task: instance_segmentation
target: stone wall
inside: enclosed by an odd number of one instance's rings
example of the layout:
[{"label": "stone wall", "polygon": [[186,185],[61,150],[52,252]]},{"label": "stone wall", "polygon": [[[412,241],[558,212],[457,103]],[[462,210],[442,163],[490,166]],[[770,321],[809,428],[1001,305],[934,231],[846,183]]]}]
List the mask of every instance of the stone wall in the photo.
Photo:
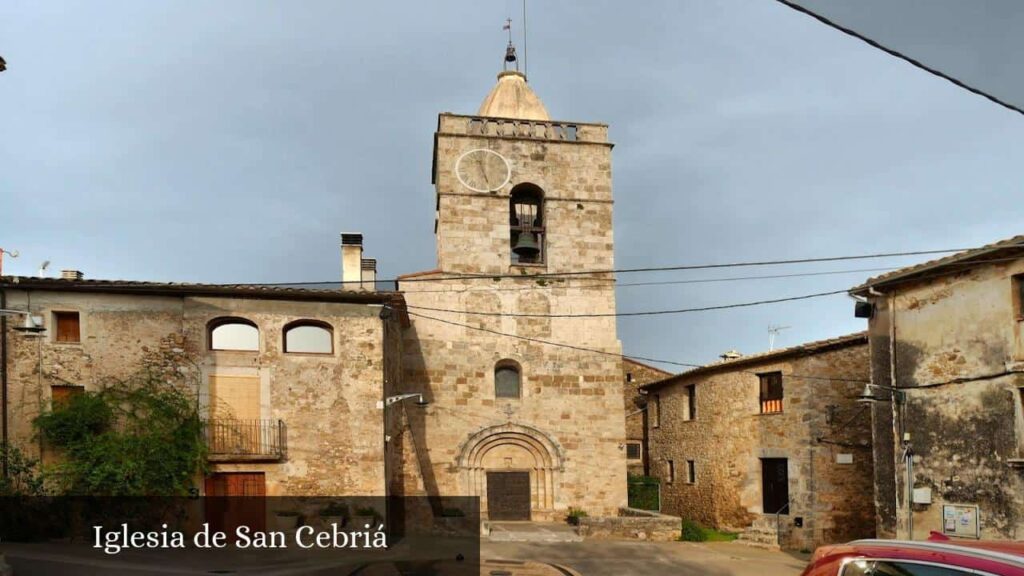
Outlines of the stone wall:
[{"label": "stone wall", "polygon": [[[1024,271],[1024,258],[971,267],[960,267],[955,273],[880,289],[882,295],[871,298],[876,310],[871,322],[873,378],[877,385],[905,387],[906,404],[876,403],[875,420],[886,424],[877,428],[875,451],[880,463],[876,481],[879,507],[879,531],[907,538],[907,475],[901,439],[908,433],[914,454],[913,487],[931,490],[932,504],[914,504],[914,535],[918,537],[943,528],[942,504],[979,505],[982,539],[1020,539],[1024,533],[1024,479],[1020,467],[1024,453],[1024,415],[1020,391],[1024,385],[1024,326],[1018,281]],[[895,322],[895,351],[889,343]]]},{"label": "stone wall", "polygon": [[[282,462],[219,462],[213,465],[213,472],[265,472],[267,495],[347,494],[352,495],[384,495],[383,414],[375,404],[384,397],[385,363],[392,381],[399,377],[400,342],[394,339],[386,351],[382,320],[378,318],[379,306],[345,303],[284,301],[217,297],[186,297],[7,290],[8,308],[27,309],[43,317],[49,330],[40,338],[30,338],[9,328],[9,407],[11,443],[37,456],[41,448],[33,433],[31,420],[49,405],[52,385],[72,384],[94,389],[108,379],[124,379],[141,368],[146,359],[166,358],[179,365],[162,368],[194,371],[197,399],[205,412],[209,407],[209,380],[211,376],[252,376],[259,385],[261,420],[283,420],[287,430],[287,456]],[[260,331],[259,352],[210,351],[207,326],[212,319],[225,316],[242,317],[255,323]],[[283,353],[283,325],[302,318],[327,322],[333,329],[335,353],[326,355]],[[82,342],[73,344],[54,341],[52,312],[58,310],[79,311]],[[397,327],[397,318],[387,322]]]},{"label": "stone wall", "polygon": [[[791,511],[784,517],[784,546],[797,549],[873,535],[872,468],[868,410],[853,401],[868,378],[868,352],[865,338],[860,335],[838,346],[811,353],[776,352],[698,369],[692,376],[680,375],[669,384],[649,391],[649,401],[660,405],[660,418],[652,416],[650,442],[652,475],[662,478],[662,510],[725,531],[743,531],[759,518],[772,515],[777,511],[762,509],[761,460],[765,458],[787,458]],[[758,373],[783,372],[784,399],[782,412],[761,414]],[[686,385],[695,385],[696,419],[687,420]],[[688,482],[688,461],[694,461],[695,482]],[[674,464],[675,480],[668,478],[668,461]]]},{"label": "stone wall", "polygon": [[648,475],[649,469],[647,427],[648,416],[646,395],[640,393],[639,386],[666,378],[672,373],[634,360],[626,359],[622,361],[623,381],[623,391],[626,414],[626,442],[639,442],[641,446],[641,456],[639,460],[631,459],[627,460],[629,475]]},{"label": "stone wall", "polygon": [[578,531],[581,536],[594,539],[632,539],[654,541],[678,541],[681,536],[681,521],[680,517],[629,508],[621,508],[618,516],[585,517],[579,518]]}]

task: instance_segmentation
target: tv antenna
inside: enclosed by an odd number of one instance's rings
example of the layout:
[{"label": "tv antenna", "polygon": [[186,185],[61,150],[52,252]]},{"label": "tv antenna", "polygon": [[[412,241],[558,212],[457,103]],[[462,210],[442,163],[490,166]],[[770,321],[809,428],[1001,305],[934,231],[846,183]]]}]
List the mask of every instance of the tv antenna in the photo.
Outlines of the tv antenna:
[{"label": "tv antenna", "polygon": [[791,328],[791,326],[771,325],[768,326],[769,340],[769,352],[773,351],[776,337],[783,330]]}]

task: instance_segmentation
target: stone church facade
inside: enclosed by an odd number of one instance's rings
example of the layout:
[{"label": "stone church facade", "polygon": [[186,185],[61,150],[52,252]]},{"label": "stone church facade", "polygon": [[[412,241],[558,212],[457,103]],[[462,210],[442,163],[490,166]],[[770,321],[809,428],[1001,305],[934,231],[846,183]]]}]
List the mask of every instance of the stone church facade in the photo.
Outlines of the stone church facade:
[{"label": "stone church facade", "polygon": [[[521,73],[504,72],[476,115],[440,114],[435,137],[433,178],[437,197],[437,269],[400,277],[395,292],[375,291],[375,261],[362,258],[362,236],[342,234],[343,290],[329,290],[88,280],[75,273],[63,278],[0,277],[1,308],[15,311],[2,319],[4,438],[32,456],[55,457],[34,438],[30,420],[60,397],[96,389],[105,379],[125,377],[157,351],[171,370],[195,371],[197,401],[210,420],[211,478],[196,481],[200,492],[230,494],[239,489],[270,495],[330,494],[480,496],[486,518],[556,520],[574,506],[594,515],[613,514],[626,503],[626,455],[621,346],[616,334],[613,275],[602,270],[613,270],[611,149],[605,124],[552,121]],[[28,334],[18,330],[24,312],[46,331]],[[416,393],[430,404],[425,407],[394,399]],[[558,314],[594,314],[586,318],[564,318]]]},{"label": "stone church facade", "polygon": [[[426,442],[414,447],[415,434],[402,434],[408,468],[422,472],[422,476],[404,474],[404,494],[433,493],[480,496],[484,512],[493,519],[557,519],[571,506],[595,514],[611,514],[625,504],[626,455],[620,352],[614,317],[562,318],[544,316],[562,314],[606,314],[615,312],[614,279],[607,273],[545,279],[544,274],[613,269],[611,149],[605,125],[552,121],[519,72],[504,72],[476,116],[440,114],[435,139],[433,179],[437,198],[437,270],[400,277],[399,286],[408,304],[411,326],[404,336],[403,383],[407,390],[429,394],[432,405],[422,412],[409,411],[408,431],[420,430]],[[568,343],[578,348],[555,347],[545,342]]]}]

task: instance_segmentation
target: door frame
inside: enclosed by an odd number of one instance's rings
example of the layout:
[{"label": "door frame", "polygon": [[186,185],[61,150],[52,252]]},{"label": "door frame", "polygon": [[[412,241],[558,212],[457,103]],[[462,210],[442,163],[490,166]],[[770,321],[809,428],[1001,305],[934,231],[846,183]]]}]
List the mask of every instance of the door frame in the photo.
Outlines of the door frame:
[{"label": "door frame", "polygon": [[[759,459],[761,463],[761,486],[762,510],[764,514],[773,515],[777,514],[786,515],[790,514],[791,504],[789,486],[789,473],[788,469],[789,459],[785,457],[765,457]],[[777,475],[778,469],[783,472],[784,479],[771,477]],[[769,492],[773,495],[774,502],[769,502]],[[769,474],[769,467],[774,468],[775,474]],[[783,494],[776,494],[780,488]],[[778,504],[785,499],[785,504]],[[770,504],[773,509],[768,509]]]},{"label": "door frame", "polygon": [[525,474],[527,478],[526,492],[527,504],[526,510],[527,516],[525,519],[515,520],[495,520],[498,521],[532,521],[533,517],[533,498],[534,478],[532,470],[528,469],[510,468],[506,469],[491,469],[485,470],[487,501],[487,514],[488,520],[491,520],[490,516],[491,512],[491,502],[490,493],[491,485],[490,478],[491,474],[507,474],[512,473]]}]

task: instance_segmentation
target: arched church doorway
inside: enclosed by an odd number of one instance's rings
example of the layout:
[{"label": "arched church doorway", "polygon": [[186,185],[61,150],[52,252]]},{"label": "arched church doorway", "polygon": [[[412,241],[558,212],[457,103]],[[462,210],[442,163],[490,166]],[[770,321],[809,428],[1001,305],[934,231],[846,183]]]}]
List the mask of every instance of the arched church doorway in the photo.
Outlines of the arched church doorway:
[{"label": "arched church doorway", "polygon": [[510,423],[481,429],[468,438],[459,452],[458,463],[463,493],[480,497],[482,516],[492,520],[550,520],[555,518],[556,494],[560,474],[563,470],[564,451],[549,435],[531,427]]}]

